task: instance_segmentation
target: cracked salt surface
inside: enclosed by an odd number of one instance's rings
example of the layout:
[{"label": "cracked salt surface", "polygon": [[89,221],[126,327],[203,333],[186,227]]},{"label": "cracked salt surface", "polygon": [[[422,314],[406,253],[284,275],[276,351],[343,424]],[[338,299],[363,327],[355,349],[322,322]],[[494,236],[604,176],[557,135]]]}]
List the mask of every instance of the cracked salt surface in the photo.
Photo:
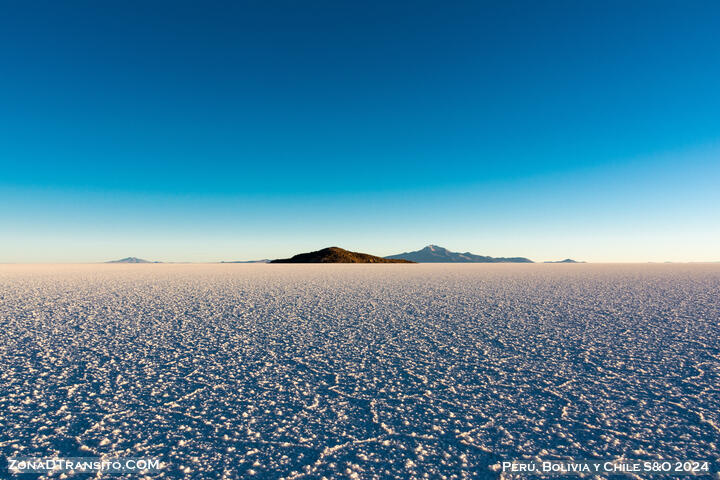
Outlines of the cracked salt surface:
[{"label": "cracked salt surface", "polygon": [[0,266],[0,454],[4,456],[157,456],[169,464],[165,470],[146,478],[498,478],[489,466],[508,459],[535,458],[550,459],[623,457],[637,459],[708,459],[717,462],[720,455],[720,265],[250,265],[196,265]]}]

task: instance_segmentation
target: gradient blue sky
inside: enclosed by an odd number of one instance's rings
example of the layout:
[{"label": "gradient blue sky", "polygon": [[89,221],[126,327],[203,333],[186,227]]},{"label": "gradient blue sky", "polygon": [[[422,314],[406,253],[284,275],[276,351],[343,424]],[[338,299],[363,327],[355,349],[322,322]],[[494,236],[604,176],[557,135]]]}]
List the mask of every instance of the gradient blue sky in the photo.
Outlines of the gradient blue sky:
[{"label": "gradient blue sky", "polygon": [[384,256],[436,243],[450,249],[499,256],[527,256],[538,261],[571,257],[591,261],[720,261],[720,3],[715,1],[381,2],[307,1],[162,2],[146,1],[3,1],[0,19],[0,262],[88,262],[130,256],[169,261],[208,261],[280,257],[333,244]]}]

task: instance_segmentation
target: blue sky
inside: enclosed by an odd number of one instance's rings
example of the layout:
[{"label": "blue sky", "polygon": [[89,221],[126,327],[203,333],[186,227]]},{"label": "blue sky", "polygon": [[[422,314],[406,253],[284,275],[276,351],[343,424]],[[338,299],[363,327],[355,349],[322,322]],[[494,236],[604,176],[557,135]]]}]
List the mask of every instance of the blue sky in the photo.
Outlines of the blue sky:
[{"label": "blue sky", "polygon": [[206,261],[279,257],[332,244],[385,256],[434,243],[456,250],[499,256],[527,256],[538,261],[570,257],[593,261],[720,261],[720,33],[720,5],[716,2],[420,2],[132,2],[50,2],[4,2],[0,25],[0,262],[84,262],[131,256],[170,261]]}]

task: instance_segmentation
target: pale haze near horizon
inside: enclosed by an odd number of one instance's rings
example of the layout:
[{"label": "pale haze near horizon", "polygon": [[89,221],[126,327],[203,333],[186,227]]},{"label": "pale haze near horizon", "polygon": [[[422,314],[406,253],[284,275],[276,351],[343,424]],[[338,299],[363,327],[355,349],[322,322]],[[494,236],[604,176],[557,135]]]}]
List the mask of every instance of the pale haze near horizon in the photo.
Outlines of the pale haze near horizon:
[{"label": "pale haze near horizon", "polygon": [[[291,197],[254,195],[217,195],[191,196],[85,191],[61,192],[45,189],[7,189],[4,193],[14,199],[0,206],[0,213],[6,220],[0,240],[0,263],[71,263],[102,262],[131,256],[161,262],[207,262],[282,258],[330,246],[382,256],[417,250],[431,243],[454,251],[499,257],[522,256],[537,262],[570,259],[592,262],[709,262],[720,261],[718,209],[720,196],[711,185],[719,168],[708,168],[708,159],[719,158],[717,149],[708,149],[665,156],[660,161],[685,162],[687,175],[671,177],[662,173],[640,175],[649,159],[639,159],[630,167],[618,167],[610,172],[581,171],[512,181],[512,188],[482,185],[397,192],[378,191],[351,195],[310,193]],[[604,188],[584,189],[588,175]]]}]

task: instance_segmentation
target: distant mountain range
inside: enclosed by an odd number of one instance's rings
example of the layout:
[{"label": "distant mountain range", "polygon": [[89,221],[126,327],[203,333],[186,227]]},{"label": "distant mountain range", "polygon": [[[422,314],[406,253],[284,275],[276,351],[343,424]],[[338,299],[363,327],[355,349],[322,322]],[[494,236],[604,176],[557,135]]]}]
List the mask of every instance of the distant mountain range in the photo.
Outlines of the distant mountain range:
[{"label": "distant mountain range", "polygon": [[348,251],[338,247],[329,247],[324,249],[312,252],[298,254],[288,259],[280,259],[274,260],[270,263],[415,263],[404,259],[391,259],[379,257],[368,254]]},{"label": "distant mountain range", "polygon": [[259,260],[255,260],[239,261],[222,261],[219,263],[269,263],[272,261],[269,259],[263,259]]},{"label": "distant mountain range", "polygon": [[424,248],[417,251],[398,254],[385,257],[387,259],[402,259],[420,263],[534,263],[530,259],[523,257],[494,257],[477,255],[469,252],[462,253],[452,252],[442,247],[434,245],[429,245]]},{"label": "distant mountain range", "polygon": [[[382,257],[374,256],[369,254],[349,251],[338,247],[329,247],[316,251],[298,254],[290,258],[273,260],[267,259],[240,261],[223,261],[219,263],[237,263],[241,264],[258,263],[535,263],[526,257],[495,257],[478,255],[467,252],[463,253],[453,252],[436,245],[429,245],[420,250]],[[137,264],[164,263],[162,262],[145,260],[137,257],[127,257],[122,259],[109,261],[104,263],[122,263]],[[542,263],[587,263],[567,258],[559,261],[546,261]]]},{"label": "distant mountain range", "polygon": [[122,259],[109,261],[104,263],[134,263],[132,264],[139,263],[161,263],[163,262],[151,261],[135,257],[127,257]]}]

